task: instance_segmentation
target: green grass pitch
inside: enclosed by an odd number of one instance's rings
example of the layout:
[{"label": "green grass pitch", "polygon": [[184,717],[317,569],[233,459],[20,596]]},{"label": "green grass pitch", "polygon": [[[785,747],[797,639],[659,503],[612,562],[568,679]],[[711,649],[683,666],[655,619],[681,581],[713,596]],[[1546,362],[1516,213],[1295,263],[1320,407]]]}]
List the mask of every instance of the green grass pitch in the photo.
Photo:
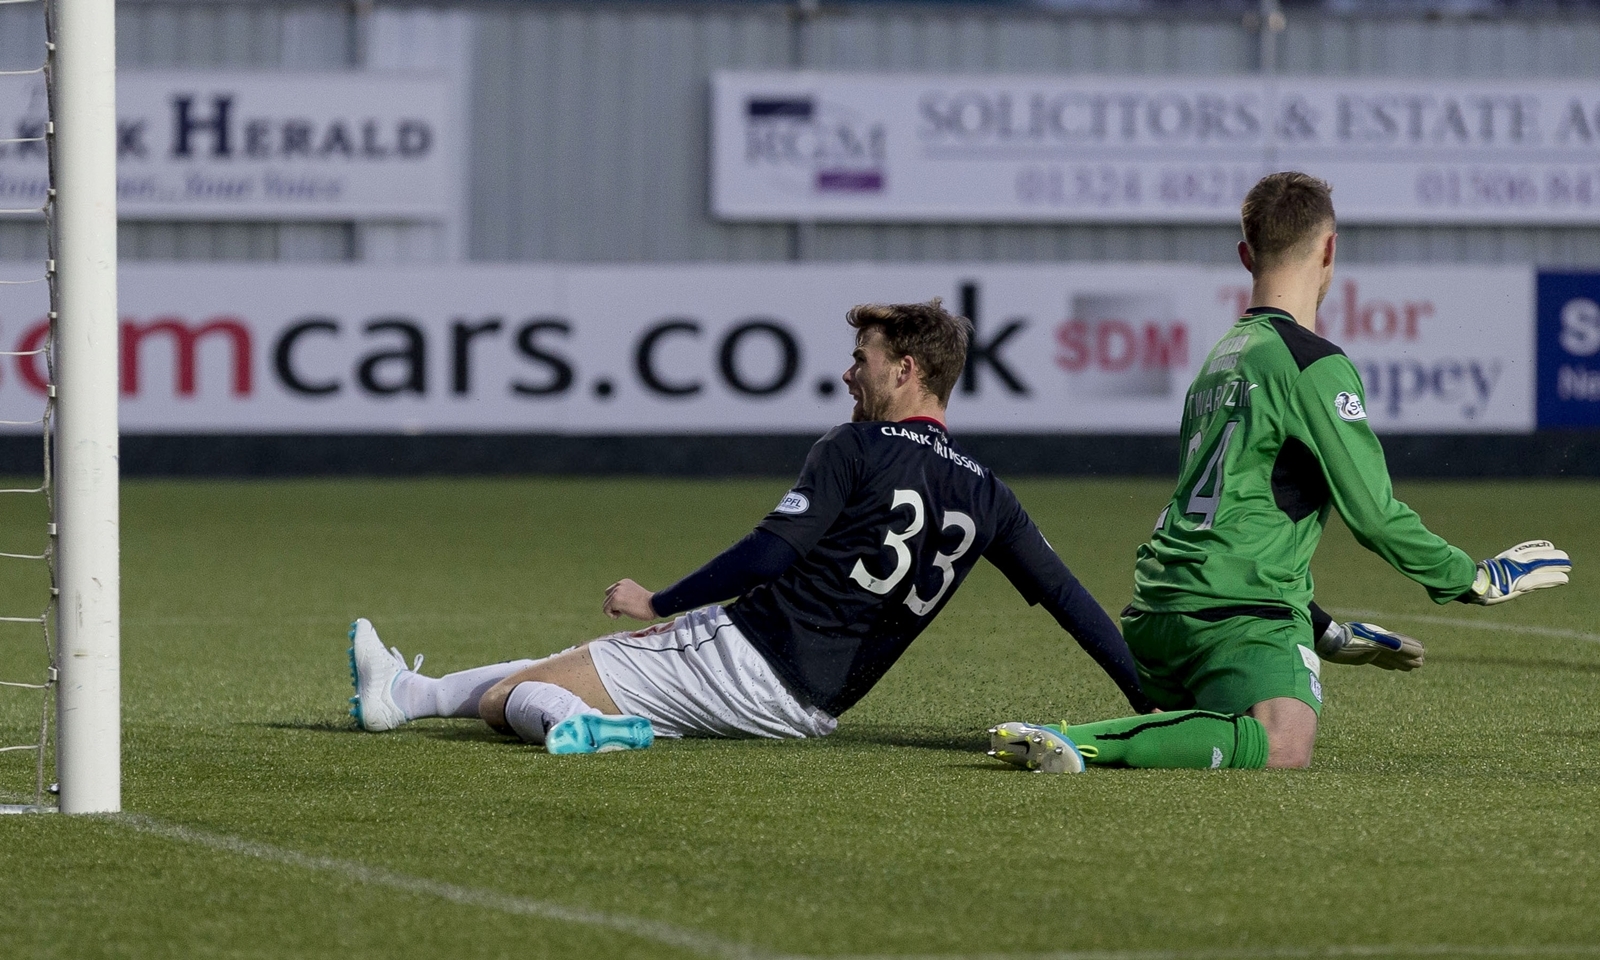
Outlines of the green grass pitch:
[{"label": "green grass pitch", "polygon": [[[347,623],[361,614],[430,674],[559,648],[615,629],[598,611],[604,586],[623,575],[663,587],[745,533],[788,486],[773,481],[477,480],[233,483],[127,482],[123,495],[124,817],[0,817],[0,958],[960,957],[1134,960],[1247,957],[1586,956],[1600,953],[1600,606],[1588,584],[1600,563],[1600,483],[1401,483],[1399,491],[1437,531],[1479,556],[1546,535],[1576,558],[1573,585],[1496,608],[1438,607],[1334,524],[1315,562],[1320,602],[1423,637],[1429,663],[1415,675],[1327,666],[1328,700],[1313,769],[1293,772],[1091,771],[1082,777],[1027,775],[983,758],[984,728],[1001,719],[1094,719],[1126,710],[1111,684],[1041,610],[1026,608],[995,571],[981,564],[943,616],[829,738],[810,742],[666,742],[641,753],[555,758],[462,721],[425,721],[383,736],[354,732],[345,714]],[[1132,555],[1168,492],[1165,481],[1025,481],[1014,486],[1053,543],[1109,610],[1128,598]],[[0,600],[31,613],[42,587],[35,564],[0,560]],[[0,680],[39,665],[35,637],[23,628],[0,634]],[[34,695],[0,691],[0,741],[26,739]],[[0,753],[0,788],[14,797],[31,783],[26,755]],[[27,547],[38,518],[8,506],[0,524]]]}]

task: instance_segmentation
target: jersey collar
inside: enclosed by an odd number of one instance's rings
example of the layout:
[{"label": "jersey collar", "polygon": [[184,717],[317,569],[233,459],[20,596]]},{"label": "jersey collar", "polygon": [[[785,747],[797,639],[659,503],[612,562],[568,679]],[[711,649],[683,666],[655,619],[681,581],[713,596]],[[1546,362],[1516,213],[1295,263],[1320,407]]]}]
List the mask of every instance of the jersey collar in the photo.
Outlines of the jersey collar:
[{"label": "jersey collar", "polygon": [[1247,309],[1243,316],[1247,317],[1256,316],[1281,316],[1293,322],[1299,323],[1293,315],[1282,309],[1266,306],[1257,306]]},{"label": "jersey collar", "polygon": [[948,428],[943,422],[933,417],[921,416],[911,416],[896,422],[905,423],[923,422],[932,424],[947,432]]}]

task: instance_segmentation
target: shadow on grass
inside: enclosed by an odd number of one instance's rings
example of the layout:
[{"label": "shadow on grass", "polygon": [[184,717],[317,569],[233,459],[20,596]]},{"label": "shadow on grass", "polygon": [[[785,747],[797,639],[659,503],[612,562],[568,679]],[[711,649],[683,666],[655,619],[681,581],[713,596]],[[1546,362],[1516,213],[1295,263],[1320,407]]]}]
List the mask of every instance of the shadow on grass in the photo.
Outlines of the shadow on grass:
[{"label": "shadow on grass", "polygon": [[[697,737],[659,742],[658,746],[738,750],[742,748],[819,750],[893,747],[937,752],[946,756],[934,763],[944,770],[1017,775],[1018,769],[982,756],[988,747],[987,735],[964,731],[918,731],[891,725],[853,726],[827,737],[799,740],[734,739]],[[454,744],[475,744],[545,754],[541,749],[494,731],[479,722],[455,721],[434,722],[424,721],[407,724],[399,737],[424,738]],[[311,720],[245,723],[240,726],[298,732],[371,736],[346,722],[335,720]]]},{"label": "shadow on grass", "polygon": [[853,725],[841,729],[827,739],[840,745],[870,744],[967,753],[982,752],[988,749],[987,735],[968,731],[938,731],[916,730],[886,725]]},{"label": "shadow on grass", "polygon": [[[497,733],[481,723],[456,721],[436,724],[423,721],[407,724],[402,736],[421,736],[452,742],[491,742],[519,746],[526,746],[520,740]],[[239,724],[243,726],[302,732],[359,735],[371,735],[347,721],[333,720],[283,721]]]},{"label": "shadow on grass", "polygon": [[412,733],[447,742],[475,742],[499,744],[525,749],[530,748],[529,744],[516,737],[497,732],[481,722],[457,722],[413,726],[409,728]]},{"label": "shadow on grass", "polygon": [[[880,724],[876,725],[851,725],[830,736],[810,741],[770,741],[774,746],[784,742],[795,746],[852,748],[864,745],[885,746],[959,753],[965,757],[981,756],[989,747],[986,734],[969,731],[930,731]],[[496,732],[479,722],[458,721],[430,722],[425,720],[408,724],[400,735],[425,737],[448,742],[473,742],[502,744],[519,748],[527,746],[519,740]],[[240,726],[290,731],[344,735],[369,735],[345,720],[280,721],[245,723]],[[763,743],[769,741],[710,738],[689,738],[685,743]],[[980,760],[960,765],[980,769],[1009,769]]]},{"label": "shadow on grass", "polygon": [[348,720],[318,720],[314,721],[285,721],[241,723],[237,726],[296,731],[341,734],[358,734],[364,732],[351,724]]}]

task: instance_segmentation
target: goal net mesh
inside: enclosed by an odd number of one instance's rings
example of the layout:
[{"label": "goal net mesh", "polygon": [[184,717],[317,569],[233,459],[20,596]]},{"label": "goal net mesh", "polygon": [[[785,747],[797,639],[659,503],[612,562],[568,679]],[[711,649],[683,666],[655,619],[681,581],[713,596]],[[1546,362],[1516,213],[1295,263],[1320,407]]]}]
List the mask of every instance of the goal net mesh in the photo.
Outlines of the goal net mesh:
[{"label": "goal net mesh", "polygon": [[7,258],[0,265],[0,336],[11,349],[0,351],[0,432],[8,444],[34,434],[39,440],[37,473],[0,484],[0,812],[44,811],[53,807],[54,764],[51,746],[56,676],[53,624],[57,591],[55,564],[56,523],[52,457],[55,398],[54,342],[57,311],[56,257],[50,141],[53,133],[51,62],[55,36],[46,0],[0,0],[0,37],[12,38],[0,51],[0,158],[12,160],[1,171],[0,219],[42,228],[47,241],[44,261]]}]

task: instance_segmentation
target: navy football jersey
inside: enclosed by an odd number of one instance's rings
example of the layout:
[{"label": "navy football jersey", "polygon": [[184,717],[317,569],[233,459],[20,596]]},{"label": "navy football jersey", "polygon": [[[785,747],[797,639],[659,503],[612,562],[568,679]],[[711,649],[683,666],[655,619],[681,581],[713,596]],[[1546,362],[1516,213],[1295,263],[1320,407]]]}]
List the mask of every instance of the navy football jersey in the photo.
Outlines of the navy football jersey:
[{"label": "navy football jersey", "polygon": [[981,556],[998,566],[1031,604],[1071,576],[1007,486],[957,448],[937,421],[917,419],[900,422],[847,423],[832,430],[812,447],[796,485],[757,527],[782,538],[800,558],[778,578],[754,588],[726,607],[731,619],[788,683],[835,717],[863,697],[941,610]]}]

